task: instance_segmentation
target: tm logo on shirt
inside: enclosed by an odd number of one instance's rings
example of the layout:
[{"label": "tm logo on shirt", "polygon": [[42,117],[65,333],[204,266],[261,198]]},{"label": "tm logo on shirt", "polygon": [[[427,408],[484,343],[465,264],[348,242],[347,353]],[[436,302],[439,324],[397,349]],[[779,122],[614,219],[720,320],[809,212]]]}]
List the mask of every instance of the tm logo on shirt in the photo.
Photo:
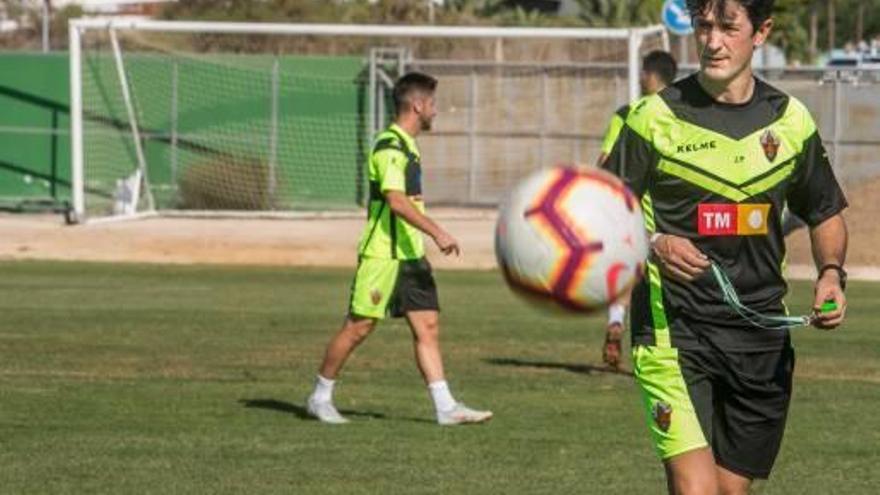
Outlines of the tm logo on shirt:
[{"label": "tm logo on shirt", "polygon": [[705,236],[729,236],[766,235],[768,231],[767,221],[771,204],[737,204],[703,203],[698,206],[698,234]]}]

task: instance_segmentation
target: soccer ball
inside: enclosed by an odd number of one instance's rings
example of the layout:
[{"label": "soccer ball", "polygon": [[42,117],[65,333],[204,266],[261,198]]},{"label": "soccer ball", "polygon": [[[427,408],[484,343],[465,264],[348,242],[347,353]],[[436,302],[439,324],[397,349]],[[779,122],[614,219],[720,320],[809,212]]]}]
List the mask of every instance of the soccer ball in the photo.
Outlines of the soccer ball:
[{"label": "soccer ball", "polygon": [[648,251],[648,243],[642,214],[637,198],[617,177],[598,169],[579,169],[569,166],[558,166],[531,174],[513,189],[501,208],[496,228],[495,249],[497,261],[509,286],[517,293],[544,306],[552,306],[576,312],[589,312],[605,307],[626,293],[641,278]]}]

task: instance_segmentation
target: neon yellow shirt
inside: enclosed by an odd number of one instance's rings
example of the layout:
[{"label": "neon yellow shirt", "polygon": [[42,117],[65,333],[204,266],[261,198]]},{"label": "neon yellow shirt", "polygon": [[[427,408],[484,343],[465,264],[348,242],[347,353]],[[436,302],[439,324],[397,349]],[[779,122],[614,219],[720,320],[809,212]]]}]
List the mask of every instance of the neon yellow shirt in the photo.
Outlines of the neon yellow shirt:
[{"label": "neon yellow shirt", "polygon": [[387,191],[397,191],[404,192],[420,212],[425,213],[425,207],[422,198],[420,153],[413,138],[397,125],[393,123],[390,127],[378,135],[369,160],[368,175],[370,186],[370,197],[368,209],[368,220],[359,245],[359,255],[372,258],[411,260],[425,256],[422,232],[392,213],[384,195]]}]

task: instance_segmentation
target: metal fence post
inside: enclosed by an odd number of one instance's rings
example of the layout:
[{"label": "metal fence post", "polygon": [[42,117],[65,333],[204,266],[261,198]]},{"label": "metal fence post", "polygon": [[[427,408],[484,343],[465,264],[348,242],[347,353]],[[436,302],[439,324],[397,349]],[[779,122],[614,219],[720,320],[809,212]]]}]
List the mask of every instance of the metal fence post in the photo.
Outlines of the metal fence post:
[{"label": "metal fence post", "polygon": [[175,59],[172,66],[171,81],[170,138],[170,163],[172,186],[176,193],[178,189],[178,127],[179,111],[178,107],[179,89],[179,62]]},{"label": "metal fence post", "polygon": [[[572,98],[573,112],[573,119],[572,130],[574,134],[573,143],[573,159],[576,164],[581,164],[581,149],[583,137],[582,130],[582,121],[580,98]],[[584,80],[580,75],[575,75],[574,80],[577,91],[572,92],[576,95],[583,95],[588,94],[583,90]]]},{"label": "metal fence post", "polygon": [[548,77],[548,68],[544,66],[541,70],[541,114],[539,136],[539,159],[540,167],[544,168],[548,166],[545,162],[546,158],[546,149],[547,133],[549,100]]},{"label": "metal fence post", "polygon": [[478,82],[476,68],[471,69],[469,83],[469,107],[468,130],[469,154],[468,189],[468,202],[472,203],[476,201],[477,178],[477,139],[476,132],[477,118],[478,92]]},{"label": "metal fence post", "polygon": [[833,142],[832,146],[834,151],[833,154],[834,160],[832,165],[836,175],[840,174],[842,154],[840,152],[840,138],[841,134],[840,130],[842,121],[841,116],[841,106],[840,71],[835,75],[833,87],[834,126],[832,137]]},{"label": "metal fence post", "polygon": [[277,55],[273,62],[271,77],[271,96],[269,147],[269,157],[267,193],[268,205],[270,209],[276,209],[277,169],[278,125],[279,105],[279,89],[280,67]]}]

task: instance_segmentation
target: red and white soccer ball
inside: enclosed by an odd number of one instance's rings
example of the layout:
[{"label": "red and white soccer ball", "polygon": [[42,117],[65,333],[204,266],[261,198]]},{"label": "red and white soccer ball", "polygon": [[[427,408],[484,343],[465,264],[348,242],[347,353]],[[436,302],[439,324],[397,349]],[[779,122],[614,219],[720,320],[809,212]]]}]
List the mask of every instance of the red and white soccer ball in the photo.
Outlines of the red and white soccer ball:
[{"label": "red and white soccer ball", "polygon": [[501,208],[496,228],[495,247],[497,261],[510,287],[529,300],[577,312],[588,312],[603,308],[625,294],[641,277],[648,252],[648,242],[639,201],[617,177],[598,169],[581,170],[571,167],[560,166],[531,174],[514,188]]}]

